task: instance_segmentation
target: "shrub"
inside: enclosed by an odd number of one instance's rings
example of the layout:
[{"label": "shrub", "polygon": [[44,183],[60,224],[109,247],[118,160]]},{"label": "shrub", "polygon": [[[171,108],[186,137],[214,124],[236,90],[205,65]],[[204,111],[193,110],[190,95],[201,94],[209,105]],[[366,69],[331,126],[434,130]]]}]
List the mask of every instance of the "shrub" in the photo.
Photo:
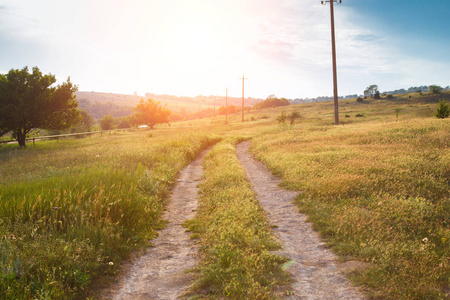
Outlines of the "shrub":
[{"label": "shrub", "polygon": [[437,94],[444,89],[440,86],[436,85],[430,85],[429,88],[429,92],[432,94]]},{"label": "shrub", "polygon": [[396,98],[392,95],[390,94],[386,96],[386,99],[392,99]]},{"label": "shrub", "polygon": [[449,106],[444,99],[441,99],[436,110],[435,116],[438,118],[443,118],[441,119],[448,118],[450,114],[450,110]]},{"label": "shrub", "polygon": [[396,115],[396,119],[398,122],[399,112],[402,110],[400,108],[396,108],[395,111]]},{"label": "shrub", "polygon": [[358,113],[360,114],[356,114],[355,117],[365,117],[365,114],[363,113]]},{"label": "shrub", "polygon": [[288,100],[284,98],[277,98],[273,95],[271,95],[267,97],[267,99],[261,102],[257,103],[252,107],[255,109],[260,109],[272,107],[286,106],[291,104],[290,103],[289,100]]},{"label": "shrub", "polygon": [[290,124],[293,125],[294,125],[296,119],[299,119],[301,117],[300,113],[299,113],[295,111],[293,112],[291,112],[291,113],[288,117],[290,121]]},{"label": "shrub", "polygon": [[359,102],[363,102],[363,98],[362,97],[358,97],[356,101]]},{"label": "shrub", "polygon": [[105,115],[101,120],[100,118],[99,124],[102,130],[109,130],[114,129],[115,119],[112,115]]},{"label": "shrub", "polygon": [[276,119],[279,124],[285,124],[285,123],[287,116],[286,114],[283,110],[281,113]]}]

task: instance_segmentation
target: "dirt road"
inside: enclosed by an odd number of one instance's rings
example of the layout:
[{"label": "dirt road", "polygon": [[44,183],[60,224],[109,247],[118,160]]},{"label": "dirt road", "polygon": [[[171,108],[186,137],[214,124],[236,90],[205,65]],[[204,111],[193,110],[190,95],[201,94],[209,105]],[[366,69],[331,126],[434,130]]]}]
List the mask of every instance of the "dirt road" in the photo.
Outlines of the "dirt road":
[{"label": "dirt road", "polygon": [[269,222],[276,227],[274,231],[283,248],[278,254],[288,257],[292,262],[288,270],[292,275],[295,281],[292,287],[292,294],[286,299],[363,299],[362,295],[353,287],[349,283],[336,263],[336,257],[320,240],[317,234],[307,222],[305,214],[300,214],[292,201],[298,193],[284,190],[278,187],[280,180],[273,176],[262,163],[255,160],[247,151],[251,142],[247,141],[237,145],[237,155],[247,174],[260,203],[268,214]]},{"label": "dirt road", "polygon": [[[342,264],[338,263],[336,257],[320,240],[317,234],[306,221],[306,216],[299,213],[297,208],[291,202],[298,193],[284,190],[278,187],[280,180],[273,176],[264,165],[254,159],[248,152],[249,141],[237,145],[237,156],[246,171],[261,204],[268,214],[269,222],[275,227],[274,232],[282,247],[278,254],[290,258],[288,270],[291,274],[293,279],[292,289],[285,299],[363,299],[362,294],[348,282],[342,272]],[[176,299],[181,297],[194,280],[193,276],[185,271],[197,264],[197,258],[198,247],[190,240],[189,235],[181,225],[187,220],[192,219],[197,205],[197,187],[203,171],[201,163],[206,151],[192,163],[182,171],[169,201],[168,207],[164,218],[169,222],[167,227],[159,233],[158,237],[153,241],[155,247],[148,249],[146,254],[133,261],[126,275],[119,280],[119,284],[102,294],[104,299]]]},{"label": "dirt road", "polygon": [[168,221],[167,227],[159,232],[159,236],[153,241],[154,247],[148,249],[146,254],[133,261],[126,276],[120,279],[119,284],[103,294],[103,299],[178,299],[191,284],[193,280],[192,275],[184,271],[197,265],[197,258],[198,246],[193,243],[182,224],[186,221],[194,217],[197,204],[198,185],[203,171],[201,163],[207,151],[205,151],[191,164],[182,170],[169,200],[167,210],[163,218]]}]

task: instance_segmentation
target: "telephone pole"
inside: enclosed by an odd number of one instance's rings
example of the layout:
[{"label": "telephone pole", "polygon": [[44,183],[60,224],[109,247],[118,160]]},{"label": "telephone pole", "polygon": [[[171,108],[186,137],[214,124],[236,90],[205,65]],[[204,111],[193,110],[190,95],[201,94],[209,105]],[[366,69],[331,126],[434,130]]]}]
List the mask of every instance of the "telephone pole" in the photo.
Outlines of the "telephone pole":
[{"label": "telephone pole", "polygon": [[244,122],[244,80],[246,79],[243,73],[242,82],[242,122]]},{"label": "telephone pole", "polygon": [[226,119],[225,124],[229,123],[228,122],[228,117],[227,119],[228,114],[228,110],[227,99],[227,90],[228,90],[226,87],[226,110],[225,108],[226,114]]},{"label": "telephone pole", "polygon": [[339,124],[338,100],[337,79],[336,53],[335,40],[335,35],[334,14],[334,2],[338,3],[338,4],[342,3],[342,0],[329,0],[327,1],[321,1],[321,4],[325,5],[328,1],[330,4],[331,26],[331,32],[332,50],[333,72],[333,81],[334,103],[334,109],[335,121],[335,125]]}]

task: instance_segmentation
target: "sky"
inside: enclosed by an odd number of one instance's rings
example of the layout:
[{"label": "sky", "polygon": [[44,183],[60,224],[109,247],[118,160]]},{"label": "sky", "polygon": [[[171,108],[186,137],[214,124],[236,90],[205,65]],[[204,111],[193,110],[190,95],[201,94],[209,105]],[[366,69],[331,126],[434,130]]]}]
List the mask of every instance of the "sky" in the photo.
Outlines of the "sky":
[{"label": "sky", "polygon": [[[0,0],[0,73],[5,74],[11,69],[37,66],[45,74],[52,73],[61,82],[68,78],[83,91],[144,95],[148,93],[184,96],[211,95],[224,95],[227,88],[229,96],[240,97],[242,93],[242,75],[245,79],[245,97],[264,98],[271,94],[292,99],[333,95],[330,18],[330,3],[322,5],[319,0],[64,0]],[[336,36],[338,95],[361,94],[368,85],[377,84],[381,92],[414,86],[437,84],[445,87],[450,85],[450,17],[450,1],[434,0],[343,0],[341,4],[334,4]]]}]

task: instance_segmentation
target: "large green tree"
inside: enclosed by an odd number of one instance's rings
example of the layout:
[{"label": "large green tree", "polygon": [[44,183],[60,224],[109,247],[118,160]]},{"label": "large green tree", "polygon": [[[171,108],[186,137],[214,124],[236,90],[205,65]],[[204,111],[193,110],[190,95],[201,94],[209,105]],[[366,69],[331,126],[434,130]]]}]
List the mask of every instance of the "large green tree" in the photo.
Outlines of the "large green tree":
[{"label": "large green tree", "polygon": [[70,81],[69,77],[67,81],[53,87],[56,80],[55,76],[51,74],[45,75],[35,66],[30,74],[27,66],[22,69],[12,69],[6,74],[0,74],[0,136],[11,131],[22,148],[26,145],[26,135],[34,128],[61,130],[69,128],[79,122],[78,102],[74,93],[78,89]]},{"label": "large green tree", "polygon": [[149,98],[145,100],[141,99],[139,104],[135,108],[134,122],[139,125],[143,125],[144,124],[152,128],[157,124],[165,123],[169,124],[169,118],[171,111],[166,108],[161,106],[159,102]]}]

